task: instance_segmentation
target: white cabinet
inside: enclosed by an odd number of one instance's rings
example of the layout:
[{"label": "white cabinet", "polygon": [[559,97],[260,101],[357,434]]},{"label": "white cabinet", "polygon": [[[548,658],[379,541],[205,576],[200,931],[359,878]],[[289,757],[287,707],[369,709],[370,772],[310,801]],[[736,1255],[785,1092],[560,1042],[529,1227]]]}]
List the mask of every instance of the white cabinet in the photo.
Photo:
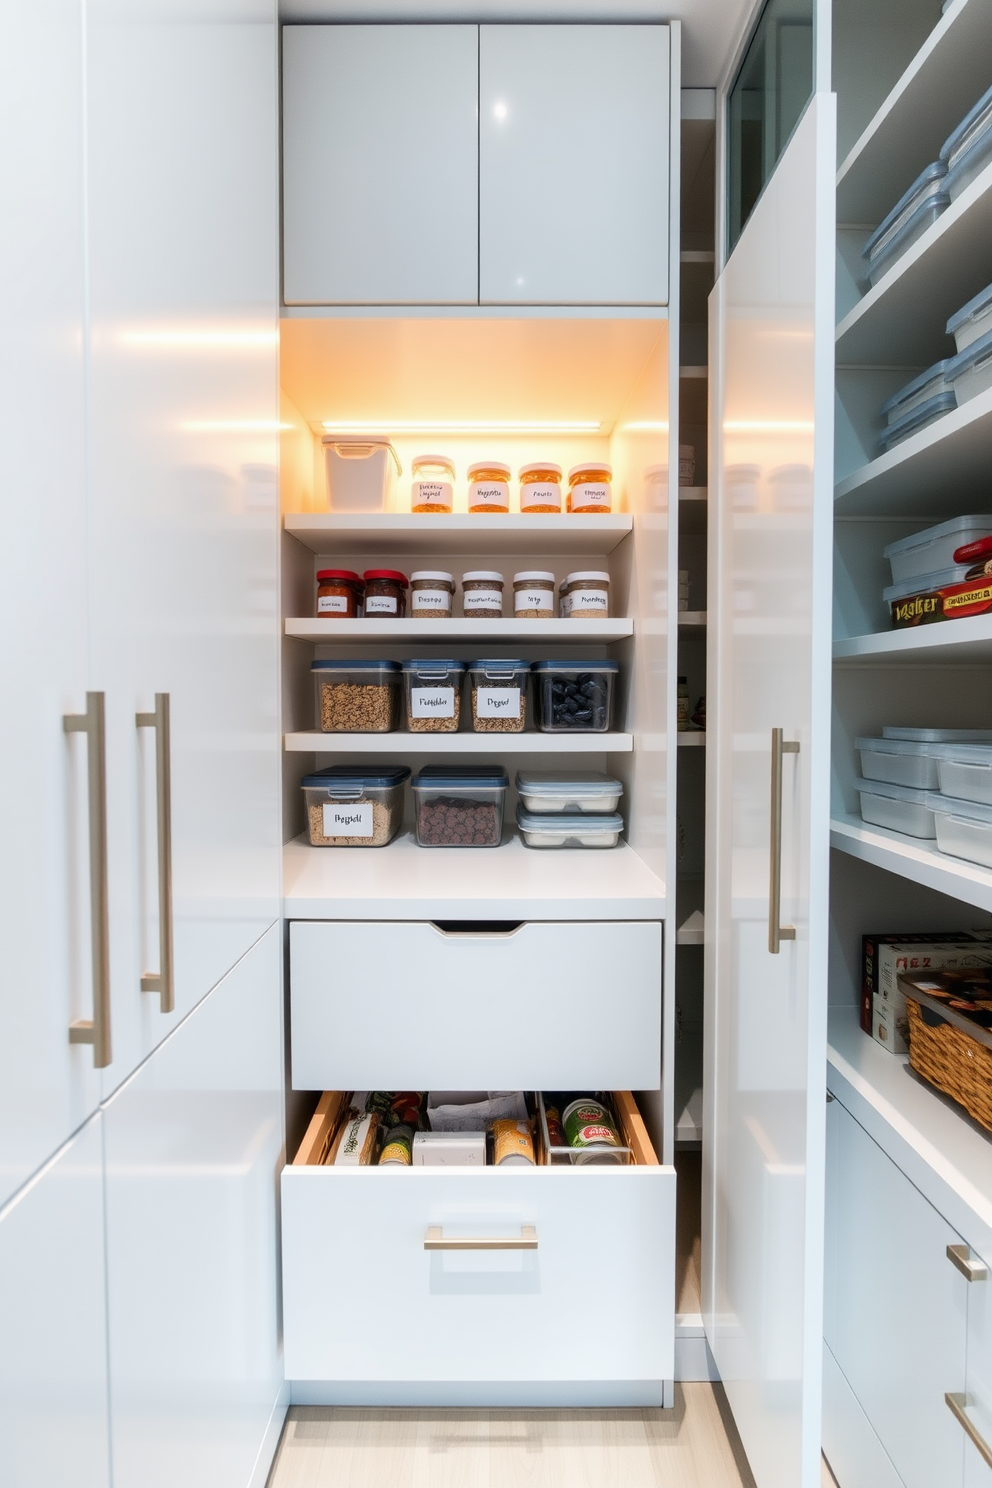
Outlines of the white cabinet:
[{"label": "white cabinet", "polygon": [[334,25],[283,28],[283,270],[285,303],[476,303],[478,296],[478,27],[473,25]]},{"label": "white cabinet", "polygon": [[479,300],[485,304],[665,305],[668,301],[668,254],[670,31],[665,25],[482,25],[479,49]]},{"label": "white cabinet", "polygon": [[[992,1376],[992,1280],[986,1275],[968,1285],[966,1398],[962,1405],[977,1437],[966,1440],[964,1448],[964,1488],[988,1488],[992,1481]],[[980,1265],[984,1265],[985,1258],[975,1256]]]},{"label": "white cabinet", "polygon": [[280,1392],[276,1183],[283,1148],[280,936],[274,927],[105,1106],[107,1185],[107,1263],[114,1484],[119,1488],[246,1488]]},{"label": "white cabinet", "polygon": [[61,1150],[49,1166],[0,1214],[0,1482],[10,1488],[109,1488],[102,1136],[98,1114]]}]

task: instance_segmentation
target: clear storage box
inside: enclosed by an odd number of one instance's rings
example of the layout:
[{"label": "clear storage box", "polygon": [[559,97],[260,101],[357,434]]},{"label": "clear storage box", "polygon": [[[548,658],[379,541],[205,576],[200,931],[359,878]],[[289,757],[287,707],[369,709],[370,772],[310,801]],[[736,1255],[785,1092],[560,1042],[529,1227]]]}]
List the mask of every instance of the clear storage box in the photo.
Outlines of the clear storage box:
[{"label": "clear storage box", "polygon": [[862,251],[870,281],[873,287],[902,254],[914,244],[951,203],[945,184],[948,166],[941,160],[929,165],[896,204],[866,243]]},{"label": "clear storage box", "polygon": [[505,797],[508,784],[507,772],[501,767],[464,767],[426,766],[419,771],[412,785],[416,807],[416,830],[418,844],[423,847],[497,847],[501,840]]},{"label": "clear storage box", "polygon": [[939,780],[939,790],[943,795],[992,806],[992,744],[971,744],[954,742],[934,746]]},{"label": "clear storage box", "polygon": [[950,798],[942,795],[930,794],[927,798],[934,818],[937,844],[940,851],[992,869],[992,807],[980,803]]},{"label": "clear storage box", "polygon": [[404,786],[411,773],[408,767],[370,766],[335,766],[303,777],[302,786],[306,805],[309,839],[312,846],[381,847],[391,841],[402,826]]},{"label": "clear storage box", "polygon": [[945,142],[940,153],[940,159],[947,167],[945,188],[951,201],[961,195],[992,159],[992,88],[989,88],[973,107]]},{"label": "clear storage box", "polygon": [[618,813],[599,816],[591,814],[567,814],[545,815],[528,812],[518,805],[517,812],[517,823],[526,846],[534,848],[612,848],[618,844],[623,828],[623,817]]},{"label": "clear storage box", "polygon": [[402,668],[405,684],[407,729],[412,732],[457,732],[460,726],[462,681],[466,663],[451,659],[410,659],[403,662]]},{"label": "clear storage box", "polygon": [[911,410],[902,417],[881,431],[878,444],[884,453],[954,409],[957,405],[957,396],[953,390],[946,390],[928,399]]},{"label": "clear storage box", "polygon": [[946,358],[932,366],[909,382],[881,406],[881,413],[889,426],[894,426],[932,398],[948,391],[946,372],[952,358]]},{"label": "clear storage box", "polygon": [[329,508],[334,513],[368,513],[385,511],[389,504],[395,478],[403,472],[395,449],[388,440],[377,440],[323,436],[323,443]]},{"label": "clear storage box", "polygon": [[950,362],[947,371],[947,377],[952,387],[959,406],[992,386],[992,330],[976,340]]},{"label": "clear storage box", "polygon": [[883,601],[887,604],[895,603],[920,593],[927,593],[956,584],[963,583],[970,570],[970,564],[961,564],[931,573],[922,574],[887,587],[883,591]]},{"label": "clear storage box", "polygon": [[854,742],[860,756],[862,775],[866,781],[894,784],[918,790],[933,790],[939,788],[937,763],[932,744],[916,741],[883,738],[859,737]]},{"label": "clear storage box", "polygon": [[918,838],[931,839],[936,835],[933,810],[930,803],[933,797],[928,791],[887,783],[861,780],[855,783],[859,794],[862,819],[867,823],[877,825]]},{"label": "clear storage box", "polygon": [[887,545],[883,551],[890,564],[894,584],[947,569],[953,565],[955,553],[961,546],[992,534],[992,513],[959,517],[922,530]]},{"label": "clear storage box", "polygon": [[481,733],[520,733],[526,728],[529,698],[530,663],[520,659],[483,659],[469,663],[468,672],[473,732]]},{"label": "clear storage box", "polygon": [[882,730],[883,740],[905,740],[924,743],[973,743],[992,742],[992,729],[940,729],[892,726],[884,726]]},{"label": "clear storage box", "polygon": [[537,702],[538,725],[542,732],[608,732],[612,725],[615,683],[619,669],[618,664],[612,660],[569,661],[544,660],[534,664],[534,684]]},{"label": "clear storage box", "polygon": [[620,781],[600,771],[521,771],[516,774],[516,787],[523,811],[535,815],[579,814],[611,815],[617,812],[623,789]]},{"label": "clear storage box", "polygon": [[315,684],[316,728],[322,732],[386,733],[398,729],[401,674],[400,664],[392,661],[357,660],[317,660],[310,665]]},{"label": "clear storage box", "polygon": [[965,350],[987,333],[992,331],[992,285],[989,285],[966,304],[949,319],[946,326],[946,333],[954,337],[956,349],[959,353]]}]

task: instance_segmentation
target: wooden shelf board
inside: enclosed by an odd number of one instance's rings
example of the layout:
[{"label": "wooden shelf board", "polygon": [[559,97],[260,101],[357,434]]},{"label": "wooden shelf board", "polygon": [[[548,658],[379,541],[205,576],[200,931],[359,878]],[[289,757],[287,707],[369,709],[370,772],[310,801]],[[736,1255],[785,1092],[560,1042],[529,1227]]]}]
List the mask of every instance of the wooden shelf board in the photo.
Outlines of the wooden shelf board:
[{"label": "wooden shelf board", "polygon": [[859,817],[842,815],[831,820],[831,845],[843,852],[980,909],[992,911],[992,872],[971,863],[942,853],[928,839],[916,839],[879,827],[867,825]]},{"label": "wooden shelf board", "polygon": [[628,733],[488,733],[461,732],[451,733],[422,733],[398,732],[383,734],[351,733],[329,733],[307,731],[284,734],[284,750],[289,753],[342,754],[380,756],[485,754],[551,754],[555,755],[629,753],[633,751],[633,736]]},{"label": "wooden shelf board", "polygon": [[573,643],[584,641],[611,642],[627,638],[633,634],[633,621],[629,619],[550,619],[544,620],[484,619],[324,620],[300,617],[285,619],[285,635],[310,642],[327,644],[342,641],[361,641],[371,643],[394,641],[493,640],[497,641],[544,640]]},{"label": "wooden shelf board", "polygon": [[835,662],[848,665],[907,664],[915,665],[982,664],[992,660],[992,615],[975,616],[923,626],[859,636],[834,641],[833,652]]},{"label": "wooden shelf board", "polygon": [[628,512],[601,516],[536,514],[531,516],[388,514],[359,515],[329,514],[287,514],[284,518],[285,530],[317,554],[338,555],[384,551],[398,555],[451,555],[490,551],[508,555],[567,554],[608,554],[632,532],[633,518]]}]

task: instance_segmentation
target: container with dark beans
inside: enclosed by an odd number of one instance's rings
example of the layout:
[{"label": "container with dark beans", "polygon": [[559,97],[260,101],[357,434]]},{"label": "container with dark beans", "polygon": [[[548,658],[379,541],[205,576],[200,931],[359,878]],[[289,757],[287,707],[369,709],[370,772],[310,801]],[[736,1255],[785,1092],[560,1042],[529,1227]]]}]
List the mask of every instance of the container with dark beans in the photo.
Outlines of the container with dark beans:
[{"label": "container with dark beans", "polygon": [[536,663],[533,672],[537,706],[538,726],[543,732],[608,732],[612,724],[614,686],[619,669],[617,663],[609,660],[581,661],[557,661],[547,660]]},{"label": "container with dark beans", "polygon": [[412,783],[416,806],[417,842],[422,847],[494,847],[499,845],[502,833],[503,810],[508,781],[507,772],[500,767],[459,767],[429,766],[421,769]]}]

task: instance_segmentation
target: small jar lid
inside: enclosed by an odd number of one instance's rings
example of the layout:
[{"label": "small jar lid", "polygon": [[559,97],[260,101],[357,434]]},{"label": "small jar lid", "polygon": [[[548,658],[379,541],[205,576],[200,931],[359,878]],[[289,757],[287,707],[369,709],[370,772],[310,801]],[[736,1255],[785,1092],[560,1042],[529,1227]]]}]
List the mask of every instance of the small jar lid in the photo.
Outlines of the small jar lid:
[{"label": "small jar lid", "polygon": [[445,468],[454,476],[454,462],[450,457],[443,455],[424,454],[413,458],[412,464],[414,471],[423,466],[439,466]]},{"label": "small jar lid", "polygon": [[382,580],[394,582],[405,588],[409,586],[405,576],[399,571],[382,569],[365,571],[363,577],[366,583],[377,580]]},{"label": "small jar lid", "polygon": [[483,581],[503,583],[503,576],[501,572],[495,571],[469,571],[462,574],[462,582]]},{"label": "small jar lid", "polygon": [[338,582],[361,585],[363,581],[356,572],[345,570],[325,569],[317,571],[316,578],[318,583],[327,582]]},{"label": "small jar lid", "polygon": [[546,472],[553,473],[560,479],[562,472],[562,467],[554,462],[546,461],[538,461],[521,467],[518,474],[518,479],[523,479],[524,476],[537,472]]},{"label": "small jar lid", "polygon": [[566,582],[571,585],[573,582],[590,581],[601,582],[609,584],[610,580],[610,576],[608,572],[600,571],[576,571],[568,575]]},{"label": "small jar lid", "polygon": [[595,461],[580,464],[573,467],[569,470],[568,478],[570,483],[574,481],[581,476],[593,473],[605,473],[607,479],[612,479],[612,466],[606,462]]},{"label": "small jar lid", "polygon": [[443,571],[425,571],[415,571],[411,573],[410,578],[411,583],[418,581],[439,581],[448,583],[454,585],[453,574]]},{"label": "small jar lid", "polygon": [[470,479],[478,472],[489,471],[498,473],[508,479],[511,472],[510,466],[501,462],[492,460],[483,460],[469,465],[467,473]]},{"label": "small jar lid", "polygon": [[553,586],[555,582],[555,576],[553,572],[541,571],[521,571],[513,575],[514,584],[518,582],[523,583],[550,582]]}]

